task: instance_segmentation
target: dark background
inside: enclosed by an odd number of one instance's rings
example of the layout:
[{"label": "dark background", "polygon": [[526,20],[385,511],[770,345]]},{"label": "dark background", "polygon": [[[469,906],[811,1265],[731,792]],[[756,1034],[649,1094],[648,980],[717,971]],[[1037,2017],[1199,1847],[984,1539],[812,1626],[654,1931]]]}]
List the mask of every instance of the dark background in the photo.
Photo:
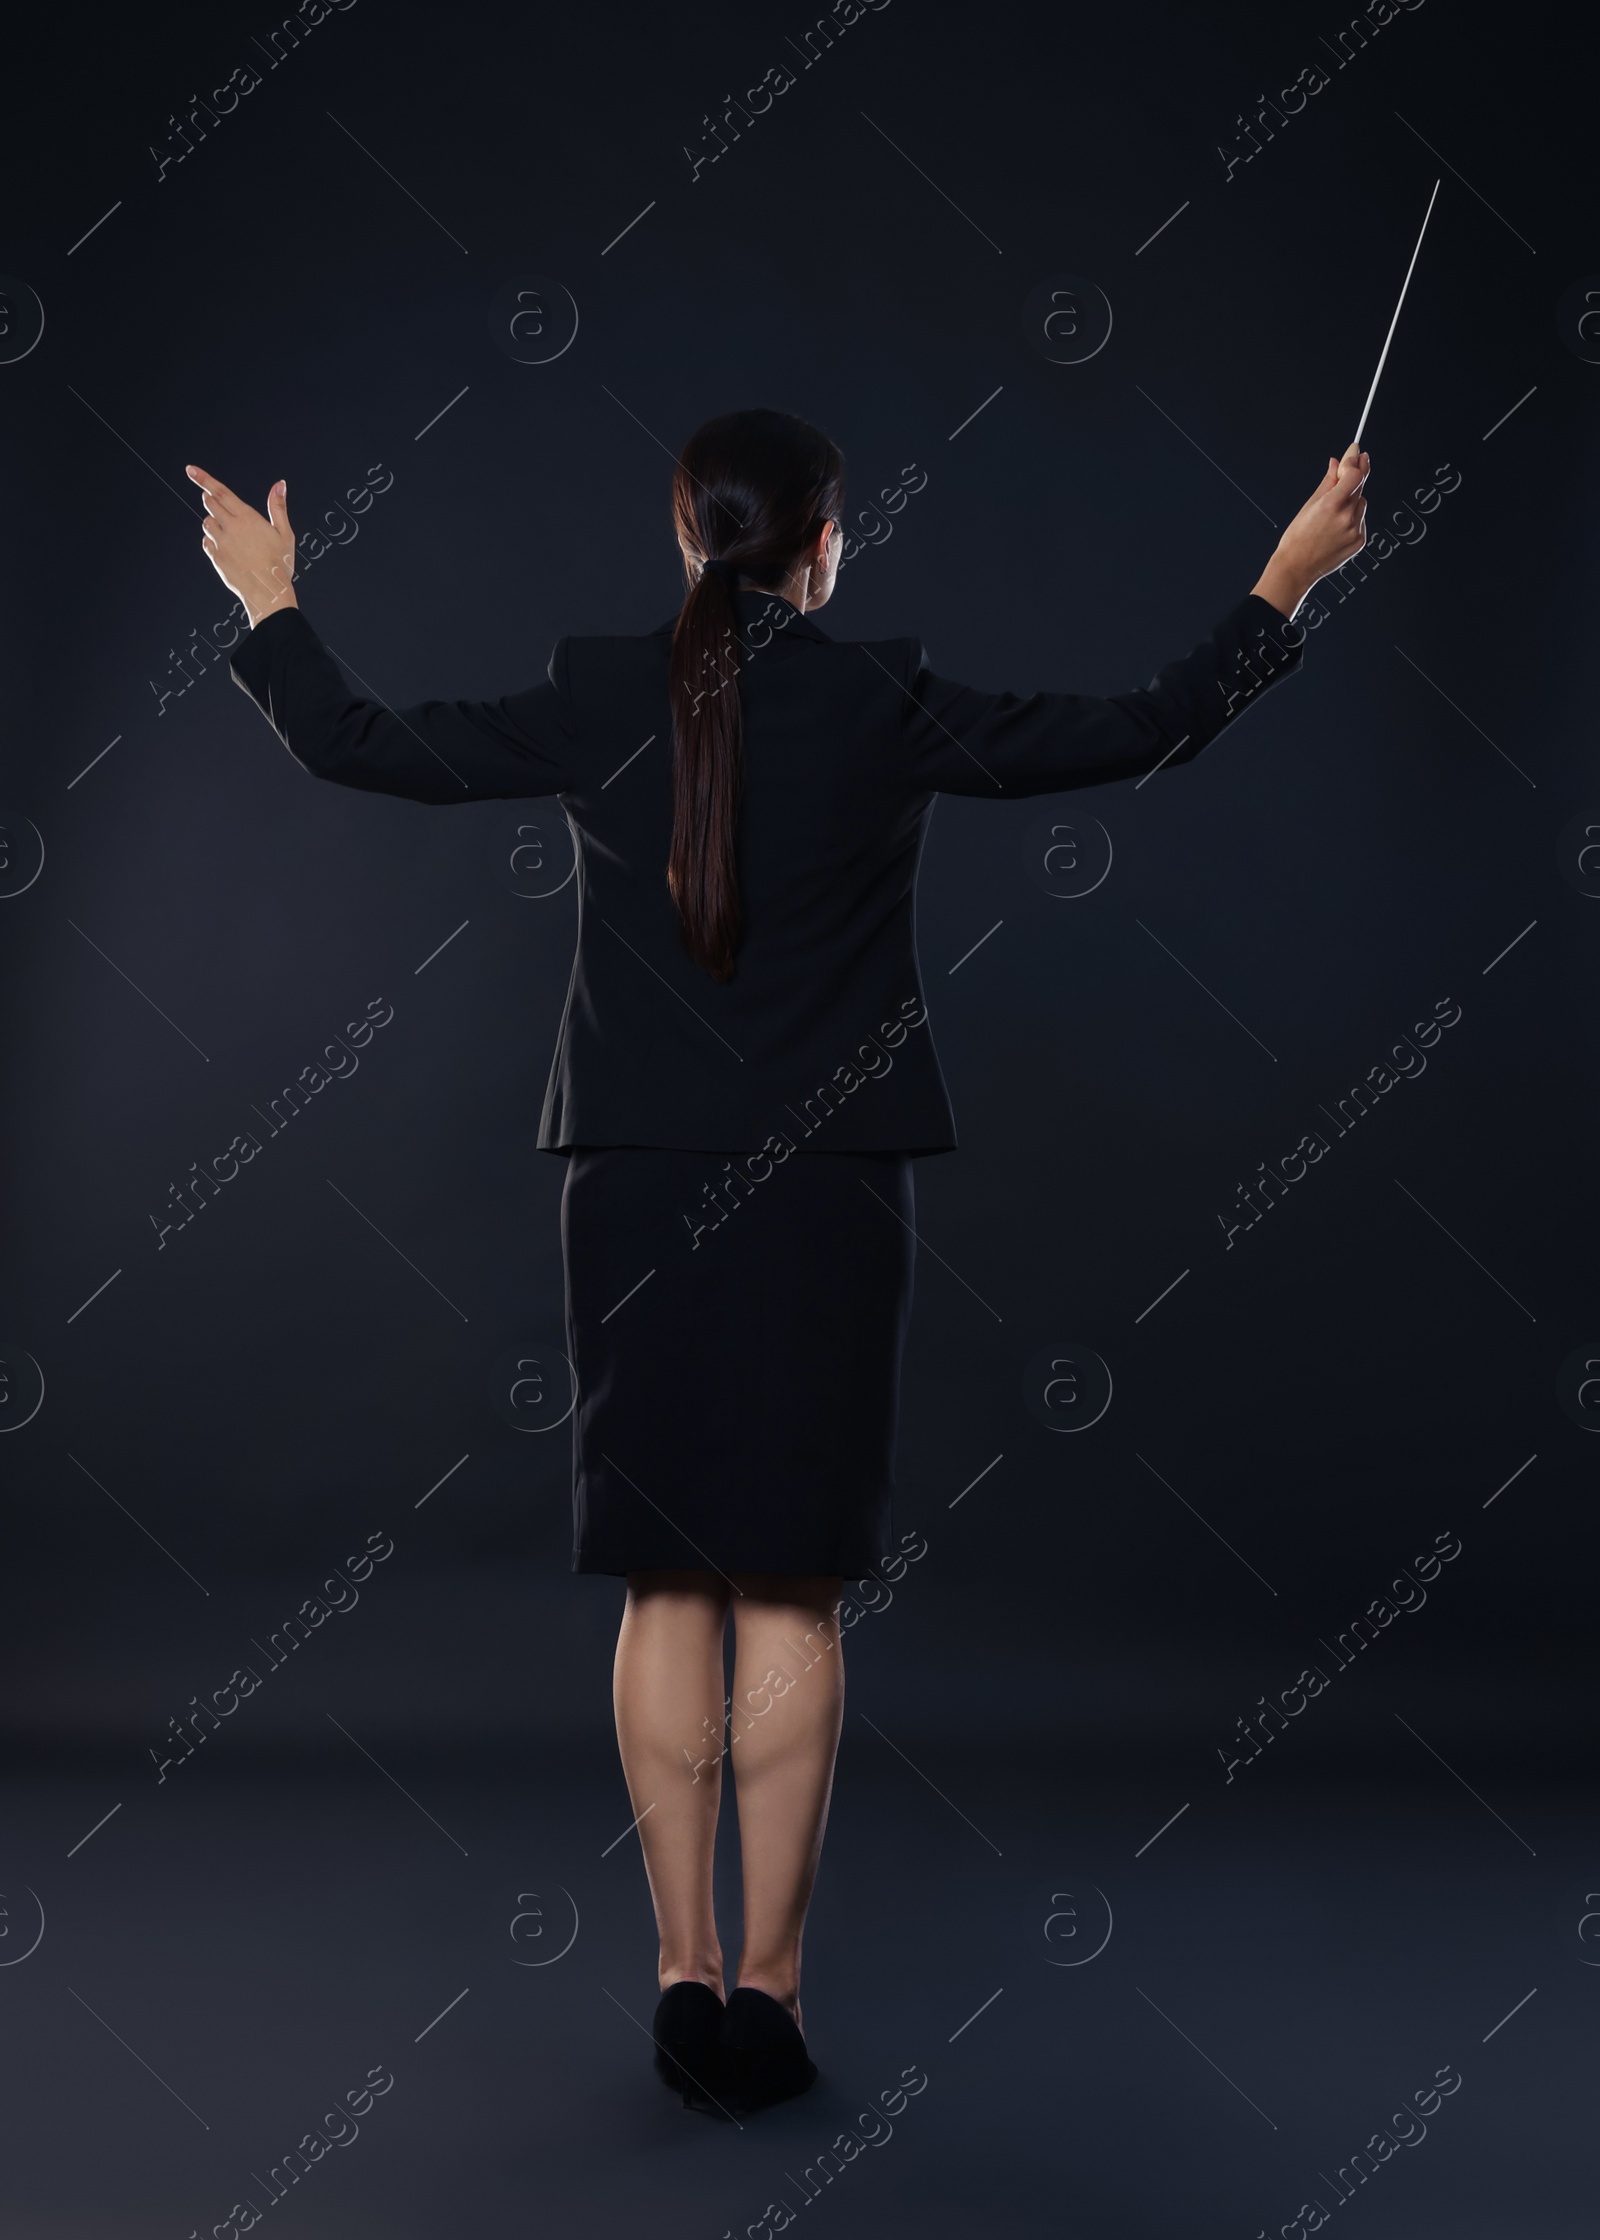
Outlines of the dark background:
[{"label": "dark background", "polygon": [[[1494,20],[1418,4],[1337,68],[1338,10],[881,6],[802,69],[803,12],[346,8],[269,70],[270,17],[227,2],[13,34],[0,345],[4,411],[6,1240],[0,1311],[10,1429],[2,1440],[7,1755],[0,1963],[19,2236],[205,2233],[371,2064],[397,2087],[284,2207],[303,2232],[417,2240],[515,2216],[543,2231],[743,2232],[875,2094],[920,2062],[930,2085],[817,2207],[842,2233],[1276,2231],[1441,2064],[1464,2084],[1351,2207],[1372,2234],[1578,2233],[1593,2090],[1590,1747],[1594,1463],[1573,1363],[1600,1356],[1592,1190],[1596,783],[1587,678],[1600,372],[1571,291],[1597,273],[1583,51],[1552,9]],[[843,445],[859,504],[915,466],[927,484],[845,568],[823,625],[839,637],[921,632],[937,670],[992,687],[1125,690],[1242,596],[1358,415],[1431,186],[1444,181],[1370,425],[1372,528],[1434,478],[1461,477],[1412,542],[1323,591],[1303,670],[1189,769],[1051,803],[938,805],[918,891],[922,968],[963,1149],[922,1163],[898,1519],[928,1550],[850,1636],[851,1700],[806,1974],[818,2093],[737,2133],[684,2117],[647,2075],[654,1940],[608,1717],[618,1582],[570,1576],[569,1436],[519,1434],[494,1409],[497,1363],[561,1341],[560,1163],[532,1146],[575,930],[555,803],[431,810],[312,784],[210,656],[181,657],[231,606],[202,553],[189,459],[259,503],[281,473],[301,537],[370,470],[394,480],[301,581],[302,605],[346,665],[385,701],[499,694],[535,679],[561,633],[652,628],[679,599],[668,456],[709,413],[757,401],[803,412]],[[205,1748],[159,1782],[152,1747],[376,1530],[395,1553]],[[1230,1782],[1219,1749],[1443,1531],[1462,1546],[1413,1610]],[[518,364],[490,333],[496,291],[532,273],[571,291],[578,331],[557,358]],[[1031,290],[1075,275],[1105,292],[1113,328],[1090,360],[1050,363],[1023,321]],[[280,1140],[251,1117],[377,997],[395,1017]],[[1461,1020],[1345,1139],[1319,1115],[1446,998]],[[1037,1420],[1034,1362],[1097,1353],[1112,1403],[1071,1439]],[[1331,1153],[1229,1248],[1237,1188],[1315,1128]],[[695,178],[706,112],[787,61],[798,81]],[[250,1129],[263,1154],[158,1247],[170,1188]],[[253,59],[263,81],[158,178],[175,111]],[[1331,80],[1227,177],[1239,112],[1319,63]],[[1035,876],[1052,820],[1110,873],[1074,899]]]}]

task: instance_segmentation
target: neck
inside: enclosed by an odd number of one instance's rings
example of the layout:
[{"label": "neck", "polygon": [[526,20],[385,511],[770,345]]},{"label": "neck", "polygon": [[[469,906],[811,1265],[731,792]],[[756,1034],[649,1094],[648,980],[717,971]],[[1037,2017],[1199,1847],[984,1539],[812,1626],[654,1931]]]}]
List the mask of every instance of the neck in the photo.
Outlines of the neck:
[{"label": "neck", "polygon": [[764,596],[775,596],[783,599],[804,614],[807,610],[806,590],[809,571],[801,567],[784,583],[774,586],[762,586],[745,577],[740,578],[739,590],[754,592]]}]

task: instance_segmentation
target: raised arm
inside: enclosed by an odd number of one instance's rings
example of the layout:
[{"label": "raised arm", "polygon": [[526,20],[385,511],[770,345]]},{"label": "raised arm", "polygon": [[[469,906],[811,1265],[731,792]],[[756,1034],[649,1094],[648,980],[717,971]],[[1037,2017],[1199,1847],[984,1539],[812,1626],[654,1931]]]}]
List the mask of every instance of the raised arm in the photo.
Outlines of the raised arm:
[{"label": "raised arm", "polygon": [[1370,461],[1352,445],[1342,460],[1330,459],[1324,479],[1287,528],[1257,585],[1187,655],[1166,665],[1141,689],[1104,697],[1059,693],[987,693],[935,675],[915,647],[906,678],[904,733],[918,787],[984,798],[1018,797],[1110,782],[1186,763],[1274,682],[1298,668],[1307,630],[1293,619],[1313,585],[1364,545],[1365,486]]},{"label": "raised arm", "polygon": [[317,776],[353,787],[436,804],[557,794],[573,781],[575,739],[566,689],[564,641],[555,648],[546,683],[494,701],[431,701],[397,710],[352,692],[342,672],[299,608],[293,589],[294,543],[282,481],[272,488],[265,517],[197,467],[186,470],[203,492],[207,513],[205,548],[219,575],[245,606],[253,628],[232,657],[231,670],[297,760]]}]

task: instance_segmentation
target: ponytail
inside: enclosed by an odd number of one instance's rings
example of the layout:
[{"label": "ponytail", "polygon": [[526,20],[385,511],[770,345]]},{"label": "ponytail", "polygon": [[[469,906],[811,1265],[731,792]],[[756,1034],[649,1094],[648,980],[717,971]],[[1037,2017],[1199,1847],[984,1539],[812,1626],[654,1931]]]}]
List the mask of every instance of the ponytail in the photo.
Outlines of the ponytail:
[{"label": "ponytail", "polygon": [[736,853],[745,762],[737,587],[741,577],[767,589],[787,579],[802,551],[842,509],[843,458],[827,437],[789,414],[756,410],[723,415],[697,430],[680,455],[673,490],[674,521],[686,552],[689,586],[673,635],[668,676],[673,742],[672,777],[673,822],[667,876],[685,950],[718,983],[731,982],[744,923]]},{"label": "ponytail", "polygon": [[668,885],[679,916],[682,941],[691,958],[717,982],[730,982],[743,923],[735,849],[743,774],[743,711],[739,688],[739,624],[732,573],[716,566],[704,568],[690,587],[673,636],[668,676],[673,720],[673,831],[668,863]]}]

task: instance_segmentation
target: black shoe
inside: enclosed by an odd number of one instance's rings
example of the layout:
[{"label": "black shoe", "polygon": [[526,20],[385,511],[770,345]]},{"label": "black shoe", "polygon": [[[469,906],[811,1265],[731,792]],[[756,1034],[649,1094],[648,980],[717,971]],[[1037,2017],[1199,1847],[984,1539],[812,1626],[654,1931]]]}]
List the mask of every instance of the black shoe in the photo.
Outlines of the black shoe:
[{"label": "black shoe", "polygon": [[721,2033],[721,2077],[726,2099],[746,2112],[800,2095],[809,2089],[819,2073],[807,2053],[802,2033],[781,2004],[754,1987],[739,1987],[728,1997]]},{"label": "black shoe", "polygon": [[681,2091],[686,2109],[717,2089],[718,2080],[713,2073],[719,2057],[719,2035],[724,2016],[723,2001],[704,1983],[690,1979],[671,1984],[660,1998],[652,2026],[656,2072],[670,2088]]}]

